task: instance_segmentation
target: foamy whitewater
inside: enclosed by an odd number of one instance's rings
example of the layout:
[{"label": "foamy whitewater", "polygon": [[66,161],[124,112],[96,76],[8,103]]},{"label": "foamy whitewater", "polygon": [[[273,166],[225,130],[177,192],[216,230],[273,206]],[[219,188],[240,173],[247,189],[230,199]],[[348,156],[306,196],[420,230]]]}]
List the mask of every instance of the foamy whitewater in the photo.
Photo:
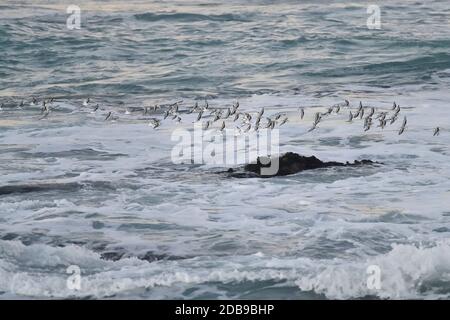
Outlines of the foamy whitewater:
[{"label": "foamy whitewater", "polygon": [[[367,29],[367,3],[279,1],[275,2],[229,1],[225,3],[121,1],[78,1],[82,11],[81,30],[66,29],[68,1],[23,1],[18,4],[10,0],[0,3],[0,158],[0,298],[167,299],[373,299],[448,299],[450,295],[450,49],[449,1],[428,1],[422,5],[411,1],[377,1],[381,9],[381,30]],[[206,98],[211,108],[227,108],[239,101],[241,111],[254,115],[264,106],[266,117],[284,112],[290,121],[279,128],[279,153],[293,152],[327,161],[374,160],[380,165],[318,169],[274,178],[231,178],[220,172],[240,164],[174,164],[171,153],[177,142],[171,139],[174,129],[192,130],[197,113],[186,113],[196,102],[202,106]],[[381,129],[376,121],[367,133],[360,118],[347,123],[349,111],[357,111],[359,103],[390,113],[394,101],[402,107],[398,121]],[[143,115],[142,107],[180,102],[181,123],[167,117],[156,130],[148,125],[151,117],[162,119],[165,108]],[[323,119],[314,131],[308,132],[316,114],[346,99],[351,105]],[[82,273],[79,291],[67,284],[73,274],[67,272],[68,266],[77,266]],[[56,97],[48,117],[41,119],[42,98]],[[380,271],[380,287],[370,286],[373,265]],[[409,120],[404,134],[398,135],[404,115]],[[233,129],[241,122],[226,121],[227,127]],[[305,119],[300,119],[299,106],[305,109]],[[32,97],[38,98],[39,106],[30,105]],[[89,96],[91,100],[87,107],[81,103]],[[440,127],[440,135],[433,136],[434,128]],[[113,119],[104,120],[110,111]]]}]

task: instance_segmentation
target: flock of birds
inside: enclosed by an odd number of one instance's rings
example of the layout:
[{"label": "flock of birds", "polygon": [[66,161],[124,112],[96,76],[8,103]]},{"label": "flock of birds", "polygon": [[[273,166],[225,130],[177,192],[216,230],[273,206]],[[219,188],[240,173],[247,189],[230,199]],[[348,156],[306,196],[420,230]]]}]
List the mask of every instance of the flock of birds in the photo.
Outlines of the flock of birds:
[{"label": "flock of birds", "polygon": [[[182,110],[180,107],[183,101],[179,101],[171,104],[161,105],[155,105],[152,107],[143,107],[125,108],[124,114],[128,115],[137,112],[142,112],[142,116],[161,114],[161,119],[154,117],[143,118],[155,129],[161,126],[163,120],[170,119],[177,122],[182,122],[182,114],[196,114],[194,122],[203,122],[203,131],[212,128],[214,124],[219,123],[216,129],[223,131],[226,127],[227,122],[239,123],[234,127],[241,133],[245,133],[251,130],[257,131],[261,128],[268,129],[274,129],[276,126],[281,127],[290,120],[286,112],[277,113],[262,120],[265,113],[265,107],[261,108],[260,111],[251,113],[240,111],[239,101],[227,108],[212,108],[206,99],[201,107],[197,101],[193,107]],[[378,121],[377,127],[383,129],[388,125],[392,125],[400,118],[401,106],[394,102],[390,111],[377,111],[374,107],[366,106],[360,101],[356,110],[351,108],[349,100],[346,100],[342,103],[336,104],[328,108],[326,112],[320,112],[316,111],[314,114],[314,120],[308,132],[315,131],[322,120],[331,115],[341,113],[344,108],[348,108],[348,118],[347,122],[353,122],[357,120],[363,121],[363,130],[368,131],[374,126],[376,121]],[[55,102],[55,98],[43,99],[40,103],[35,97],[27,105],[40,107],[40,120],[48,118],[52,110],[56,109]],[[92,103],[91,99],[87,98],[82,103],[81,108],[89,108],[90,112],[95,113],[105,110],[97,104]],[[19,103],[15,103],[7,105],[1,102],[0,111],[9,108],[17,108],[22,109],[26,108],[26,104],[23,100]],[[105,121],[118,120],[118,112],[108,111],[104,119]],[[402,135],[405,131],[407,127],[407,117],[404,115],[402,123],[398,131],[398,135]],[[300,120],[303,120],[305,116],[305,107],[299,107],[295,116]],[[435,127],[433,131],[433,136],[438,136],[440,133],[440,127]]]}]

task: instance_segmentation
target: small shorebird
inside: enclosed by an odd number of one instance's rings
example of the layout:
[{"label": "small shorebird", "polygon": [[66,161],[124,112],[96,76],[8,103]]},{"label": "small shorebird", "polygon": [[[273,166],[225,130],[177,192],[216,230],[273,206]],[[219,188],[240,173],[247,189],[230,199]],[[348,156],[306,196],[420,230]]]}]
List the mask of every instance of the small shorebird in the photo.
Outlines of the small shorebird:
[{"label": "small shorebird", "polygon": [[234,115],[236,113],[237,109],[235,105],[233,103],[232,109],[231,107],[230,115]]},{"label": "small shorebird", "polygon": [[313,126],[306,132],[310,132],[316,129],[317,125],[317,123],[313,123]]},{"label": "small shorebird", "polygon": [[161,121],[155,118],[151,118],[153,119],[150,119],[149,126],[151,125],[153,128],[154,129],[155,129],[160,126]]},{"label": "small shorebird", "polygon": [[387,123],[387,120],[383,118],[384,119],[379,119],[380,124],[377,126],[380,127],[383,129],[384,129]]},{"label": "small shorebird", "polygon": [[164,119],[165,119],[169,116],[170,112],[171,111],[167,110],[164,112]]},{"label": "small shorebird", "polygon": [[103,120],[105,121],[109,120],[111,118],[112,114],[111,110],[107,115],[105,119]]},{"label": "small shorebird", "polygon": [[384,121],[386,118],[387,114],[386,112],[382,112],[375,118],[378,119],[381,121]]},{"label": "small shorebird", "polygon": [[207,121],[206,122],[204,126],[203,125],[203,130],[207,130],[209,127],[211,123],[209,120]]},{"label": "small shorebird", "polygon": [[440,133],[440,128],[438,127],[437,126],[434,130],[433,136],[438,136]]},{"label": "small shorebird", "polygon": [[303,119],[305,114],[304,108],[300,107],[299,109],[300,113],[300,119]]},{"label": "small shorebird", "polygon": [[89,96],[88,98],[83,101],[83,106],[87,106],[89,104],[90,100]]},{"label": "small shorebird", "polygon": [[331,108],[328,108],[326,112],[322,113],[322,115],[328,115],[332,113],[333,109],[333,107],[329,107]]},{"label": "small shorebird", "polygon": [[177,113],[179,108],[179,105],[177,101],[173,106],[172,104],[171,110],[172,108],[172,112]]},{"label": "small shorebird", "polygon": [[220,109],[219,111],[218,109],[215,113],[215,118],[214,116],[213,122],[214,122],[220,119],[221,113]]},{"label": "small shorebird", "polygon": [[404,131],[406,127],[407,121],[407,119],[405,115],[404,120],[400,129],[398,133],[398,135],[401,135]]},{"label": "small shorebird", "polygon": [[395,100],[394,102],[391,110],[395,110],[397,107]]},{"label": "small shorebird", "polygon": [[237,110],[239,107],[239,102],[238,102],[235,104],[237,105],[233,104],[231,112],[231,115],[234,115],[237,111]]},{"label": "small shorebird", "polygon": [[50,109],[48,105],[45,101],[44,99],[43,106],[41,109],[41,113],[43,116],[38,120],[40,120],[44,119],[48,117],[51,110]]},{"label": "small shorebird", "polygon": [[321,116],[320,112],[316,112],[315,117],[314,124],[316,124],[316,125],[320,122],[321,118]]},{"label": "small shorebird", "polygon": [[287,117],[283,119],[279,125],[280,126],[281,126],[287,122],[288,121],[288,117]]},{"label": "small shorebird", "polygon": [[340,111],[341,106],[339,105],[337,105],[336,108],[336,113],[337,115]]},{"label": "small shorebird", "polygon": [[200,110],[199,114],[198,112],[197,120],[195,121],[200,121],[200,119],[201,119],[203,114],[203,110]]},{"label": "small shorebird", "polygon": [[365,118],[364,124],[364,128],[368,129],[364,131],[366,131],[369,130],[372,124],[372,118],[369,116]]},{"label": "small shorebird", "polygon": [[274,129],[276,122],[275,121],[271,121],[269,128],[272,130],[273,129]]},{"label": "small shorebird", "polygon": [[390,125],[392,125],[397,119],[398,118],[397,115],[395,115],[391,117],[390,120]]},{"label": "small shorebird", "polygon": [[223,117],[224,119],[228,119],[229,115],[230,117],[231,112],[230,108],[227,108],[227,110],[224,115]]},{"label": "small shorebird", "polygon": [[41,114],[48,113],[49,113],[50,110],[46,102],[44,100],[43,105],[43,107],[41,109]]},{"label": "small shorebird", "polygon": [[50,111],[48,108],[43,115],[39,120],[42,120],[48,117],[49,115]]},{"label": "small shorebird", "polygon": [[353,113],[352,112],[351,110],[349,113],[349,117],[347,121],[348,122],[352,122],[352,121],[354,117]]},{"label": "small shorebird", "polygon": [[359,117],[361,113],[362,111],[363,113],[363,109],[362,102],[360,102],[360,105],[355,115],[354,116],[355,119]]},{"label": "small shorebird", "polygon": [[262,115],[263,115],[265,110],[264,111],[264,107],[262,107],[262,108],[258,114],[259,119]]},{"label": "small shorebird", "polygon": [[395,111],[395,114],[393,115],[397,116],[400,112],[401,108],[400,109],[400,105],[397,105],[397,107]]},{"label": "small shorebird", "polygon": [[194,106],[187,111],[188,114],[190,114],[197,110],[198,108],[198,103],[196,102]]}]

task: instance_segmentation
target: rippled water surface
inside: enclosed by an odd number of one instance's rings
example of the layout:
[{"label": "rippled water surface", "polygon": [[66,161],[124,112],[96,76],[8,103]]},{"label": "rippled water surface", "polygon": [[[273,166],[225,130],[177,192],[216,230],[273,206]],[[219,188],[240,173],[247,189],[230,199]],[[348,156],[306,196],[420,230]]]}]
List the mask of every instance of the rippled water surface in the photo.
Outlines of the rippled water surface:
[{"label": "rippled water surface", "polygon": [[[355,1],[214,1],[76,1],[81,9],[81,30],[68,30],[66,9],[73,1],[1,1],[0,6],[0,245],[0,298],[211,298],[345,299],[350,298],[450,298],[450,93],[450,5],[448,1],[376,1],[381,10],[381,29],[367,29],[367,3]],[[222,172],[233,164],[174,164],[171,157],[176,142],[170,138],[175,129],[192,130],[197,113],[187,113],[194,104],[204,106],[206,98],[211,109],[226,110],[239,100],[240,110],[254,116],[264,106],[264,118],[284,113],[290,121],[279,128],[280,153],[291,151],[329,161],[372,160],[380,164],[368,166],[325,168],[276,178],[231,178]],[[350,111],[356,114],[360,100],[366,108],[391,115],[394,101],[402,107],[398,121],[381,129],[377,120],[369,131],[363,131],[363,119],[347,120]],[[316,112],[323,112],[347,98],[351,104],[325,117],[316,130],[308,132]],[[82,274],[81,291],[67,288],[67,266],[78,265]],[[162,119],[169,105],[179,101],[180,123],[168,116],[156,130],[148,125],[151,118]],[[381,288],[367,287],[368,266],[377,266],[381,272]],[[225,127],[243,133],[241,122],[228,119]],[[48,116],[41,112],[42,100],[54,97]],[[404,134],[397,135],[405,115],[408,120]],[[162,105],[161,109],[145,112],[145,107]],[[305,109],[305,117],[301,119],[298,107]],[[211,129],[219,128],[222,121],[216,121]],[[213,117],[205,111],[205,121]],[[441,134],[432,136],[437,126]]]}]

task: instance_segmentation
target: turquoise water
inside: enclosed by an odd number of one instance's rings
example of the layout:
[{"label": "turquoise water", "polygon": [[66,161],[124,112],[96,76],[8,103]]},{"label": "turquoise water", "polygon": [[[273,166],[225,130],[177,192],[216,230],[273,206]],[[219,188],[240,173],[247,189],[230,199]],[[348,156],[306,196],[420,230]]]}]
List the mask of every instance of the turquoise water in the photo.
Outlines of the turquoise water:
[{"label": "turquoise water", "polygon": [[[368,29],[367,2],[354,1],[150,1],[76,1],[81,10],[81,30],[69,30],[66,25],[68,1],[2,1],[0,5],[0,236],[0,298],[82,298],[221,299],[225,298],[324,299],[383,298],[448,299],[450,295],[450,139],[450,5],[448,1],[376,1],[380,8],[381,28]],[[264,106],[266,118],[283,113],[290,120],[280,127],[280,150],[315,156],[326,161],[351,161],[368,158],[383,164],[378,166],[316,170],[270,179],[231,179],[216,173],[236,164],[214,165],[207,164],[185,165],[175,164],[171,157],[175,142],[170,138],[176,129],[191,130],[197,114],[186,113],[196,102],[203,106],[206,98],[211,108],[224,110],[239,100],[241,111],[255,115]],[[384,128],[374,126],[366,132],[361,119],[347,120],[350,111],[355,114],[361,100],[366,108],[391,115],[394,100],[403,107],[398,121]],[[324,117],[315,131],[308,131],[315,115],[346,99],[351,102],[339,112]],[[67,268],[74,264],[81,272],[81,289],[67,287]],[[376,265],[381,273],[381,288],[367,286],[369,268]],[[163,117],[164,106],[180,100],[179,120]],[[226,120],[226,127],[242,134],[245,123]],[[41,110],[43,98],[55,97],[45,118]],[[397,134],[404,116],[409,118],[405,133]],[[162,121],[157,130],[148,125],[152,116]],[[145,112],[144,106],[163,105],[162,110]],[[305,118],[299,116],[298,107],[304,107]],[[440,136],[432,136],[436,127],[440,127]]]}]

